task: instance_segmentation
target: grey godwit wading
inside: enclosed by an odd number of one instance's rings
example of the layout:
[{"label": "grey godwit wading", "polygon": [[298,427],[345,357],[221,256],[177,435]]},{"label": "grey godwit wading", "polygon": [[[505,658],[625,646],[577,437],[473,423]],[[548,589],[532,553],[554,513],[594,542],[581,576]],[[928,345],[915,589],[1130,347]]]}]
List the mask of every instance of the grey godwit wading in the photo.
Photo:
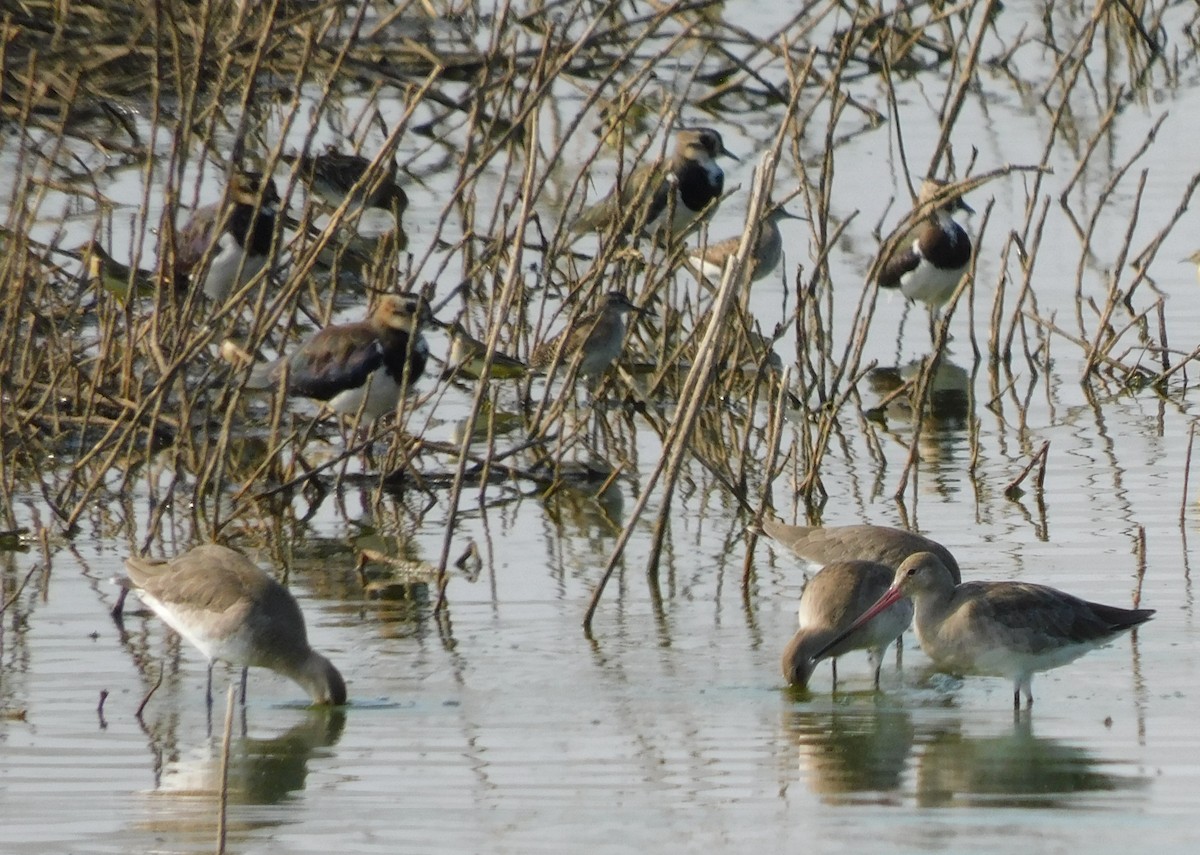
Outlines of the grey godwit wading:
[{"label": "grey godwit wading", "polygon": [[[968,233],[952,218],[956,210],[972,211],[958,195],[946,197],[932,209],[923,222],[912,228],[884,264],[878,278],[879,287],[898,288],[906,298],[926,303],[932,310],[936,310],[949,300],[969,266],[972,253],[972,243]],[[922,185],[918,198],[918,207],[945,195],[946,182],[928,178]]]},{"label": "grey godwit wading", "polygon": [[[174,278],[177,285],[201,289],[208,298],[218,303],[224,302],[234,289],[246,284],[265,267],[273,236],[280,197],[273,181],[257,172],[238,172],[231,178],[225,208],[219,203],[196,209],[185,226],[177,232]],[[201,281],[195,281],[198,268],[207,252],[211,261]]]},{"label": "grey godwit wading", "polygon": [[243,668],[243,687],[248,667],[264,667],[286,676],[304,688],[314,703],[341,705],[346,702],[346,686],[340,673],[330,661],[309,646],[304,618],[292,594],[267,573],[235,549],[208,543],[169,560],[130,557],[125,561],[128,577],[119,581],[134,592],[173,629],[192,644],[208,659],[208,701],[211,706],[212,667],[218,659]]},{"label": "grey godwit wading", "polygon": [[721,155],[737,160],[724,146],[721,135],[712,128],[688,128],[678,130],[675,149],[671,157],[635,168],[621,185],[613,188],[606,197],[583,211],[570,230],[575,234],[605,230],[620,222],[626,234],[640,220],[649,231],[670,207],[674,210],[673,220],[667,226],[671,234],[679,234],[714,212],[724,189],[724,173],[715,159]]},{"label": "grey godwit wading", "polygon": [[776,543],[813,565],[820,566],[834,561],[855,560],[873,561],[888,566],[893,573],[907,557],[919,552],[932,552],[943,562],[956,584],[961,580],[959,565],[952,554],[942,545],[919,534],[891,527],[864,524],[840,526],[818,527],[788,525],[774,519],[764,518],[759,531]]},{"label": "grey godwit wading", "polygon": [[[801,596],[798,615],[799,628],[785,649],[782,658],[783,675],[789,684],[805,687],[819,659],[832,658],[833,686],[837,685],[836,658],[853,650],[866,649],[873,667],[875,684],[878,689],[883,656],[887,647],[905,631],[912,621],[913,607],[908,600],[900,599],[869,622],[865,622],[853,632],[846,632],[863,611],[878,600],[890,587],[894,574],[890,567],[876,562],[856,560],[837,560],[829,563],[809,580]],[[835,645],[830,643],[835,637],[839,639]]]},{"label": "grey godwit wading", "polygon": [[897,570],[891,587],[846,630],[814,653],[814,659],[824,656],[878,614],[907,596],[914,602],[916,631],[921,647],[939,669],[956,674],[1006,677],[1013,681],[1013,709],[1019,709],[1022,692],[1028,707],[1032,705],[1031,681],[1033,674],[1065,665],[1153,617],[1153,609],[1128,609],[1089,602],[1048,586],[1019,582],[968,582],[956,585],[944,564],[933,553],[919,553],[906,559]]}]

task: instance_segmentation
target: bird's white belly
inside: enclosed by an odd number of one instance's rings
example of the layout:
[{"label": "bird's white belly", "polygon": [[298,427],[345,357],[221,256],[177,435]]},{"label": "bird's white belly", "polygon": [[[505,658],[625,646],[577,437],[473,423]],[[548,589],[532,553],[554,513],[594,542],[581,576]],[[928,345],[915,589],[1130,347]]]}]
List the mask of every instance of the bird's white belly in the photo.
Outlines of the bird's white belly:
[{"label": "bird's white belly", "polygon": [[[208,298],[216,302],[224,302],[235,288],[244,285],[262,270],[265,265],[265,258],[251,255],[247,256],[242,248],[232,237],[225,235],[221,239],[204,280],[203,291]],[[245,264],[241,263],[245,256]]]},{"label": "bird's white belly", "polygon": [[960,642],[937,634],[922,634],[918,625],[918,640],[922,648],[939,667],[958,674],[1004,677],[1015,679],[1066,665],[1109,641],[1047,645],[1043,650],[1033,651],[1016,649],[999,639],[965,639]]},{"label": "bird's white belly", "polygon": [[709,280],[718,281],[723,274],[723,267],[722,267],[698,254],[691,256],[691,261],[699,270],[701,274]]},{"label": "bird's white belly", "polygon": [[401,390],[399,384],[385,371],[381,369],[373,372],[367,383],[362,386],[344,391],[332,397],[328,402],[331,409],[342,415],[354,415],[363,407],[363,418],[368,421],[373,421],[383,415],[392,412],[399,402]]},{"label": "bird's white belly", "polygon": [[965,268],[950,270],[939,269],[923,259],[920,265],[901,279],[901,291],[907,298],[921,301],[933,306],[940,306],[949,300],[964,275]]},{"label": "bird's white belly", "polygon": [[252,648],[242,630],[222,635],[216,625],[220,620],[220,616],[200,609],[191,609],[176,603],[167,604],[144,591],[137,590],[138,597],[157,614],[165,623],[202,653],[205,658],[210,661],[217,659],[236,665],[248,665],[253,657],[251,652]]}]

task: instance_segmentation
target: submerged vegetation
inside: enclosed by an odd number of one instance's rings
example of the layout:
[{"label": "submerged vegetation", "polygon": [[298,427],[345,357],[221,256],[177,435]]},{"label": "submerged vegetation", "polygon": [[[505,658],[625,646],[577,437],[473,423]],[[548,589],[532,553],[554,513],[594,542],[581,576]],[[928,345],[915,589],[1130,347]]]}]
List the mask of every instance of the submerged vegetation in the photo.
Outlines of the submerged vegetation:
[{"label": "submerged vegetation", "polygon": [[[1022,427],[1026,408],[1054,361],[1077,360],[1087,396],[1150,388],[1167,397],[1185,392],[1194,344],[1173,340],[1155,273],[1161,249],[1185,216],[1200,176],[1157,190],[1174,216],[1146,226],[1141,211],[1163,112],[1132,143],[1113,134],[1124,112],[1151,111],[1152,95],[1195,80],[1200,15],[1191,1],[901,4],[813,0],[755,32],[722,2],[398,2],[28,2],[6,6],[1,104],[4,218],[0,303],[0,531],[59,539],[87,527],[140,552],[163,540],[255,539],[291,529],[352,484],[413,527],[436,505],[445,544],[434,560],[440,595],[460,553],[455,518],[467,510],[541,496],[551,518],[570,492],[601,498],[619,481],[637,485],[591,607],[637,527],[651,526],[650,583],[675,513],[722,504],[747,524],[773,505],[816,519],[827,495],[829,451],[859,435],[872,458],[899,442],[904,466],[874,492],[912,503],[930,436],[951,425],[971,447],[970,478],[981,477],[978,405],[1006,412],[1017,442],[1007,453],[1010,478],[1047,453]],[[484,343],[482,373],[428,371],[392,417],[361,426],[314,420],[315,406],[247,392],[244,372],[220,357],[223,341],[268,359],[334,319],[360,318],[381,293],[424,291],[440,317]],[[668,153],[679,127],[716,127],[744,163],[722,211],[749,202],[743,248],[720,281],[698,285],[681,261],[708,237],[701,229],[681,241],[570,232],[577,214],[638,166]],[[944,177],[975,204],[975,263],[931,325],[927,354],[905,366],[882,366],[867,344],[877,314],[877,272],[918,218],[905,215],[924,175]],[[274,175],[283,203],[266,270],[217,306],[172,275],[182,212],[216,199],[237,167]],[[632,318],[622,360],[599,384],[572,378],[569,352],[549,379],[517,370],[500,379],[495,351],[529,362],[533,350],[616,290],[655,315]],[[382,227],[353,200],[335,207],[317,203],[293,157],[332,149],[364,155],[361,191],[395,179],[409,197],[401,228]],[[987,116],[995,92],[1039,116],[1044,133],[1027,161],[980,155],[961,125]],[[786,226],[785,262],[751,293],[748,252],[771,199],[808,218]],[[897,179],[869,200],[845,195],[866,139]],[[1037,282],[1047,253],[1075,258],[1074,301],[1048,306]],[[987,198],[1016,195],[1023,220],[998,222]],[[1050,221],[1076,243],[1046,247]],[[958,354],[973,363],[965,371],[947,359],[952,327]],[[914,318],[903,335],[926,337],[925,322]],[[97,263],[92,240],[116,262]]]}]

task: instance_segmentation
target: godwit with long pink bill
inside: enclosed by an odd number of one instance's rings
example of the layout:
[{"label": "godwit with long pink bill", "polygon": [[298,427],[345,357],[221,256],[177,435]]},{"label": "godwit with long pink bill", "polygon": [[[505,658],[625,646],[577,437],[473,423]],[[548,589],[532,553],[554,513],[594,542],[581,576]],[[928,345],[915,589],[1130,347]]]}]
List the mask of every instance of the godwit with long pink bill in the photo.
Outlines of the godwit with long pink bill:
[{"label": "godwit with long pink bill", "polygon": [[919,553],[906,559],[897,570],[891,587],[851,625],[813,654],[814,661],[823,657],[876,616],[907,596],[914,602],[916,631],[921,647],[939,669],[956,674],[1006,677],[1012,680],[1014,709],[1019,709],[1022,692],[1028,706],[1032,706],[1031,675],[1065,665],[1153,617],[1154,609],[1128,609],[1092,603],[1047,586],[1019,582],[975,581],[957,584],[941,560],[933,553]]},{"label": "godwit with long pink bill", "polygon": [[[874,620],[853,632],[847,631],[856,618],[887,591],[895,574],[889,566],[871,561],[835,561],[828,564],[809,581],[802,594],[799,607],[799,628],[785,649],[782,658],[783,675],[790,685],[805,687],[818,660],[832,657],[833,685],[837,684],[836,658],[853,650],[865,649],[874,668],[875,684],[878,689],[883,656],[887,647],[907,629],[913,617],[913,604],[904,598],[894,603]],[[830,643],[836,636],[839,640],[836,644]]]}]

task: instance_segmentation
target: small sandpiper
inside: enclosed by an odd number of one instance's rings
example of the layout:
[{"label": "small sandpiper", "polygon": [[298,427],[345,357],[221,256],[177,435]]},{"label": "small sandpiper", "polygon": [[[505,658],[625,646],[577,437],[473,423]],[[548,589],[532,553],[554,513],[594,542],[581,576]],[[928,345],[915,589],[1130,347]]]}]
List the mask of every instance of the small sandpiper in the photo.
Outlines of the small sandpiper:
[{"label": "small sandpiper", "polygon": [[[174,277],[177,285],[200,288],[207,297],[217,303],[224,303],[233,290],[247,283],[265,267],[272,242],[280,199],[274,181],[257,172],[238,172],[232,177],[225,209],[218,203],[197,209],[184,227],[177,232]],[[197,267],[213,243],[217,244],[211,252],[209,265],[201,283],[192,280]]]},{"label": "small sandpiper", "polygon": [[673,204],[673,221],[666,227],[671,234],[680,234],[715,211],[724,189],[724,173],[716,161],[718,155],[738,159],[725,148],[720,134],[710,127],[678,130],[675,150],[672,157],[636,168],[619,187],[614,187],[606,197],[584,211],[571,227],[573,234],[605,230],[617,223],[621,223],[623,232],[628,233],[644,214],[644,227],[649,231]]},{"label": "small sandpiper", "polygon": [[[750,281],[759,281],[771,273],[779,263],[783,253],[783,239],[778,225],[779,221],[786,219],[804,220],[804,217],[792,213],[780,205],[769,205],[758,226],[758,233],[749,258],[750,270]],[[727,260],[735,255],[742,241],[742,235],[737,235],[709,244],[702,253],[698,251],[688,256],[689,266],[703,277],[715,282],[720,279]]]},{"label": "small sandpiper", "polygon": [[940,198],[940,202],[930,210],[924,221],[911,229],[883,265],[877,281],[881,288],[899,288],[907,299],[923,301],[935,312],[950,299],[970,264],[973,245],[968,234],[953,218],[953,212],[960,210],[973,211],[958,195],[946,195],[947,182],[930,178],[923,183],[918,198],[918,208]]},{"label": "small sandpiper", "polygon": [[320,400],[340,415],[354,415],[361,410],[365,421],[370,422],[394,410],[403,396],[423,374],[429,355],[428,345],[422,333],[423,326],[443,324],[434,318],[428,301],[418,294],[392,294],[384,297],[365,320],[326,327],[314,334],[295,350],[275,361],[254,366],[246,388],[257,389],[274,388],[286,376],[287,394]]},{"label": "small sandpiper", "polygon": [[[454,375],[475,379],[481,376],[487,352],[487,344],[471,336],[460,322],[456,321],[447,327],[451,340],[447,372]],[[522,361],[498,350],[494,350],[488,376],[493,379],[511,379],[525,376],[530,369]]]},{"label": "small sandpiper", "polygon": [[948,569],[933,553],[918,553],[903,561],[886,593],[847,628],[811,655],[814,661],[830,654],[845,640],[879,614],[905,598],[913,600],[917,636],[922,648],[939,669],[956,674],[1008,677],[1013,683],[1013,709],[1019,709],[1022,692],[1028,706],[1032,706],[1031,675],[1065,665],[1153,617],[1153,609],[1128,609],[1089,602],[1056,589],[1031,583],[999,581],[955,583]]},{"label": "small sandpiper", "polygon": [[577,377],[597,378],[620,356],[626,332],[628,314],[648,314],[647,310],[637,307],[620,291],[612,291],[607,294],[601,307],[579,318],[560,334],[539,344],[531,353],[530,364],[536,370],[545,371],[556,365],[567,365],[577,361]]},{"label": "small sandpiper", "polygon": [[117,580],[124,588],[133,590],[165,623],[190,642],[208,659],[208,702],[211,708],[212,669],[217,659],[242,667],[243,703],[247,668],[266,667],[291,679],[307,691],[314,704],[344,705],[347,698],[346,684],[336,666],[309,646],[304,617],[293,595],[276,580],[235,549],[208,543],[169,560],[132,557],[126,559],[127,578]]},{"label": "small sandpiper", "polygon": [[283,161],[297,164],[297,174],[309,187],[312,192],[334,207],[340,206],[356,186],[360,185],[351,200],[351,205],[381,209],[392,213],[398,225],[408,204],[407,195],[397,182],[398,171],[395,162],[390,159],[376,170],[376,178],[363,182],[372,162],[364,156],[331,150],[317,155],[282,155]]},{"label": "small sandpiper", "polygon": [[[866,649],[873,668],[876,689],[879,685],[882,660],[888,646],[899,638],[912,622],[913,605],[906,600],[899,600],[872,620],[852,633],[848,630],[857,617],[878,600],[890,587],[895,572],[885,565],[871,561],[855,560],[837,560],[829,563],[808,581],[801,596],[798,614],[799,628],[785,649],[782,658],[783,674],[789,685],[805,687],[819,659],[832,658],[833,687],[837,684],[837,657],[853,650]],[[829,643],[835,637],[841,640],[835,645]]]}]

